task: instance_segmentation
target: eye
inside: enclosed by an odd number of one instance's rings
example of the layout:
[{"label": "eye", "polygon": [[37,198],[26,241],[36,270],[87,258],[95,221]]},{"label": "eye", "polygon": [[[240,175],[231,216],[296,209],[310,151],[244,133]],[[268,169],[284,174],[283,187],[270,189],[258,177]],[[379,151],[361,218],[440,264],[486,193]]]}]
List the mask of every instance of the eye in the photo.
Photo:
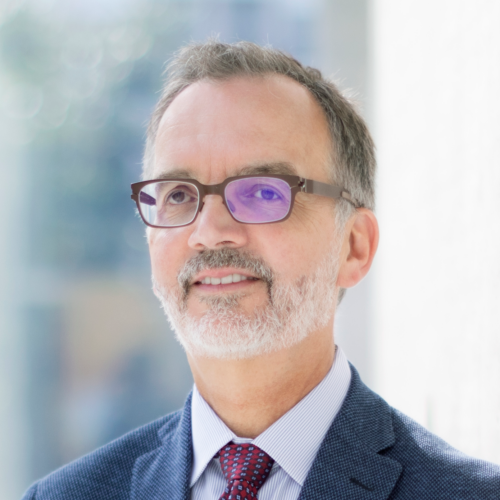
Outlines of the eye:
[{"label": "eye", "polygon": [[195,198],[191,194],[186,191],[181,189],[177,189],[170,192],[166,199],[166,202],[171,204],[178,205],[187,203],[192,202]]},{"label": "eye", "polygon": [[265,200],[275,200],[280,198],[279,194],[274,190],[272,189],[267,188],[263,188],[254,192],[254,196]]}]

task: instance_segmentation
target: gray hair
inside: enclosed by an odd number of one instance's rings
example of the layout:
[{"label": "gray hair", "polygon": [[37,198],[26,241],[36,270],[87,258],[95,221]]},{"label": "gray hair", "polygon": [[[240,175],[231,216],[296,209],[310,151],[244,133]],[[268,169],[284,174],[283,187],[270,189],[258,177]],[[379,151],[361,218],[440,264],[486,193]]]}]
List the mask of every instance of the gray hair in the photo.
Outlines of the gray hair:
[{"label": "gray hair", "polygon": [[[376,164],[373,141],[364,121],[348,98],[344,96],[333,82],[323,77],[319,70],[309,67],[305,67],[291,56],[270,47],[262,47],[253,43],[244,41],[230,44],[221,42],[216,39],[210,39],[203,43],[193,43],[183,47],[175,55],[166,69],[167,78],[161,96],[152,115],[148,130],[143,162],[143,179],[151,178],[153,170],[155,142],[160,122],[167,108],[179,93],[191,84],[203,80],[222,81],[238,76],[261,77],[271,75],[282,75],[291,78],[309,90],[324,111],[328,123],[332,143],[330,177],[332,183],[341,186],[349,192],[359,206],[374,210],[374,181]],[[337,202],[336,218],[338,229],[342,231],[353,210],[352,205],[344,200]],[[339,300],[345,291],[341,290]]]},{"label": "gray hair", "polygon": [[178,94],[188,86],[201,80],[225,80],[238,76],[250,76],[283,75],[293,79],[308,89],[320,105],[326,115],[332,139],[332,156],[331,181],[347,189],[359,205],[374,210],[374,177],[376,164],[373,141],[365,123],[352,104],[339,90],[335,84],[324,77],[319,70],[304,66],[292,57],[278,50],[268,47],[262,47],[250,42],[243,41],[231,44],[223,43],[213,38],[204,43],[193,43],[180,49],[167,67],[167,79],[149,125],[143,162],[143,176],[146,180],[152,174],[154,158],[154,146],[160,122],[167,108]]}]

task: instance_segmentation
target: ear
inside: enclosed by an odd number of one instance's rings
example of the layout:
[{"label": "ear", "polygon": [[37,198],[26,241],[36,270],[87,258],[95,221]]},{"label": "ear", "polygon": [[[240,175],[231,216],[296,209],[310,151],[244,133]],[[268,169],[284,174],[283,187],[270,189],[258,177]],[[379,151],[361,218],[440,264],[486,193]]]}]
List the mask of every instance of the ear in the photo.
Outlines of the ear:
[{"label": "ear", "polygon": [[356,209],[356,212],[346,225],[342,247],[340,267],[337,282],[337,286],[344,288],[349,288],[354,286],[363,279],[368,272],[370,268],[378,246],[379,236],[379,229],[377,219],[372,211],[364,208]]}]

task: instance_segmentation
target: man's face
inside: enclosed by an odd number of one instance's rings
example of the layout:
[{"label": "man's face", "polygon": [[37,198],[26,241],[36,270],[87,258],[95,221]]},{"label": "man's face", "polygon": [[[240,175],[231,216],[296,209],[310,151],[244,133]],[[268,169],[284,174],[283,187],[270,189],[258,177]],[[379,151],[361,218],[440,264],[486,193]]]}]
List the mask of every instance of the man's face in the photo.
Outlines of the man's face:
[{"label": "man's face", "polygon": [[[298,193],[292,214],[286,221],[270,224],[254,225],[238,223],[231,217],[218,195],[208,195],[194,223],[184,227],[164,229],[149,229],[148,236],[155,286],[171,317],[177,311],[177,322],[176,329],[191,328],[210,317],[211,327],[217,329],[217,315],[236,321],[226,333],[226,337],[247,318],[262,322],[257,316],[268,308],[271,302],[281,300],[283,314],[287,307],[299,307],[302,301],[289,298],[303,285],[308,284],[310,295],[318,292],[317,302],[328,302],[318,314],[332,318],[335,304],[333,292],[324,297],[325,287],[331,290],[335,282],[337,245],[335,241],[335,219],[332,201],[325,198]],[[189,176],[205,184],[216,184],[231,176],[255,173],[289,173],[329,183],[327,172],[331,145],[327,123],[322,110],[306,89],[286,77],[273,76],[264,78],[234,78],[225,82],[199,82],[190,86],[176,97],[163,116],[156,141],[153,179],[172,173],[179,177]],[[229,275],[237,275],[248,278],[237,282],[215,285],[205,283],[206,278],[221,279]],[[207,256],[213,256],[217,269],[210,265]]]}]

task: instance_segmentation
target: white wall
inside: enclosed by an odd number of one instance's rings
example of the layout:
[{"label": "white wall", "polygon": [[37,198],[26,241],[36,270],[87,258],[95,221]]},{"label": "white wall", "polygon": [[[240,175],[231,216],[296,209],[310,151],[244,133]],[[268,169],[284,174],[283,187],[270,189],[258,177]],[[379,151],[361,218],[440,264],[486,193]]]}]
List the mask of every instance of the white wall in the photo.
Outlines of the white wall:
[{"label": "white wall", "polygon": [[372,0],[372,64],[375,135],[379,153],[378,212],[381,229],[381,243],[375,269],[374,300],[376,345],[375,388],[391,403],[463,451],[491,461],[500,463],[500,2],[494,0]]}]

